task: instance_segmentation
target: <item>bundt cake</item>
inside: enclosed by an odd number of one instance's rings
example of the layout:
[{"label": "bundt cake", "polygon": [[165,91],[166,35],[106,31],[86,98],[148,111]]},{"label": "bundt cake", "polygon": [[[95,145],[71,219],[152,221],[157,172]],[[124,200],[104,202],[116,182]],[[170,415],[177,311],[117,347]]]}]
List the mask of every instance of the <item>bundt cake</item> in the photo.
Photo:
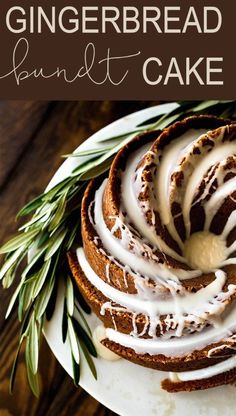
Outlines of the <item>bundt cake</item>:
[{"label": "bundt cake", "polygon": [[236,125],[230,121],[212,116],[193,116],[176,123],[162,131],[152,131],[138,136],[122,148],[113,161],[108,178],[101,177],[90,182],[84,195],[82,207],[82,229],[83,247],[68,255],[70,266],[75,280],[83,296],[104,325],[104,338],[101,344],[116,354],[135,363],[158,370],[170,372],[161,386],[169,392],[188,391],[212,387],[233,382],[236,378],[236,220]]}]

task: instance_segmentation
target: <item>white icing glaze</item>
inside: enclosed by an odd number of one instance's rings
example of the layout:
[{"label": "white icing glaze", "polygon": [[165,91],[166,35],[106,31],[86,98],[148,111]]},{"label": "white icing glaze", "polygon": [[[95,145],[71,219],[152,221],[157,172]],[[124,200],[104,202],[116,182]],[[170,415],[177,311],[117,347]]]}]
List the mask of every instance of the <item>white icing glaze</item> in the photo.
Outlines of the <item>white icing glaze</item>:
[{"label": "white icing glaze", "polygon": [[212,271],[221,267],[223,262],[227,257],[227,253],[225,240],[223,238],[207,231],[194,233],[185,243],[184,253],[189,265],[193,268],[201,270],[206,273]]},{"label": "white icing glaze", "polygon": [[[108,259],[105,269],[106,282],[97,276],[89,264],[82,249],[77,249],[77,256],[81,267],[88,280],[107,297],[108,301],[104,303],[101,309],[101,316],[110,311],[115,329],[107,328],[104,335],[110,340],[141,354],[147,353],[151,355],[182,356],[204,348],[208,345],[228,339],[236,329],[236,308],[232,307],[229,312],[225,310],[236,290],[236,286],[227,284],[227,275],[222,269],[225,265],[236,264],[236,258],[229,257],[236,249],[236,241],[232,242],[228,247],[226,243],[229,233],[236,225],[236,211],[230,213],[221,235],[216,235],[209,231],[214,217],[228,196],[235,202],[232,196],[236,186],[236,178],[232,177],[224,183],[224,168],[227,164],[227,158],[236,152],[236,142],[221,141],[227,128],[223,128],[213,144],[201,147],[202,140],[209,138],[211,143],[211,131],[205,135],[206,130],[191,130],[174,140],[160,151],[161,155],[148,151],[151,145],[145,145],[131,155],[127,162],[125,171],[120,173],[121,180],[120,211],[114,219],[113,227],[109,231],[103,216],[103,197],[107,181],[106,179],[95,193],[94,208],[92,212],[92,203],[89,208],[89,218],[97,234],[96,245],[99,238],[105,248],[96,249]],[[128,289],[127,272],[133,277],[137,294],[125,293],[111,286],[110,263],[116,264],[123,272],[123,286]],[[182,280],[197,277],[206,272],[215,272],[215,279],[195,293],[188,293],[182,284]],[[191,229],[190,215],[192,206],[200,203],[205,213],[205,222],[200,232],[190,235]],[[132,313],[132,332],[128,335],[118,332],[113,311]],[[187,239],[183,242],[177,229],[175,221],[182,213],[177,210],[174,218],[171,205],[174,200],[182,209],[183,218]],[[159,213],[162,227],[168,230],[170,236],[182,251],[178,253],[168,241],[156,228],[155,210]],[[148,161],[153,182],[143,183],[143,170],[148,164],[137,167],[140,160],[148,152],[150,156]],[[144,326],[139,334],[137,323],[138,314],[144,314]],[[175,179],[181,171],[183,164],[186,168],[180,185],[176,186]],[[169,290],[169,295],[162,298],[158,290],[160,285]],[[139,198],[145,186],[148,187],[149,199]],[[186,372],[201,378],[207,372],[209,367],[203,372]],[[177,261],[173,268],[168,256]],[[182,373],[171,376],[176,380]],[[150,286],[150,279],[155,283],[156,287]],[[184,265],[190,266],[192,270],[185,270]],[[141,338],[147,332],[150,338]],[[121,282],[117,281],[117,287],[121,287]],[[161,335],[157,338],[157,327]],[[119,230],[119,238],[115,236]],[[204,185],[202,190],[199,185]]]},{"label": "white icing glaze", "polygon": [[120,357],[116,354],[111,351],[100,342],[106,338],[106,334],[105,329],[103,325],[98,325],[93,332],[92,336],[95,347],[98,355],[106,360],[111,361],[116,361],[120,359]]},{"label": "white icing glaze", "polygon": [[[177,296],[177,295],[169,300],[161,301],[152,301],[140,298],[140,296],[131,294],[124,293],[118,290],[106,283],[94,272],[86,258],[83,249],[81,248],[76,250],[79,263],[84,273],[89,281],[108,298],[132,311],[136,311],[139,313],[146,313],[150,316],[159,314],[161,315],[180,312],[185,313],[193,313],[194,309],[199,310],[206,308],[208,302],[209,312],[213,305],[214,299],[221,291],[225,283],[225,273],[221,271],[216,272],[216,279],[206,287],[201,289],[195,293],[186,294],[186,296]],[[232,293],[229,290],[229,295]],[[227,296],[225,291],[224,296]]]},{"label": "white icing glaze", "polygon": [[[125,171],[122,176],[122,185],[121,189],[122,197],[122,203],[124,208],[143,237],[145,238],[155,246],[166,253],[183,262],[184,262],[184,258],[176,253],[169,247],[165,243],[156,233],[154,227],[148,226],[145,218],[143,214],[143,205],[141,209],[137,199],[142,187],[141,178],[142,169],[139,169],[136,173],[136,168],[138,163],[147,151],[151,144],[143,146],[130,157],[127,167]],[[134,180],[135,174],[137,177],[135,181]]]},{"label": "white icing glaze", "polygon": [[116,238],[113,234],[107,227],[103,217],[102,206],[102,201],[104,192],[107,182],[105,179],[103,183],[97,191],[95,196],[94,215],[95,222],[94,226],[106,249],[113,257],[119,260],[122,264],[127,265],[135,272],[145,276],[151,277],[155,281],[157,277],[167,280],[168,279],[185,278],[194,277],[200,275],[200,271],[187,271],[180,269],[175,269],[174,273],[168,268],[161,264],[152,262],[147,260],[140,255],[140,257],[130,252],[129,247],[130,239],[128,233],[123,233],[121,239]]},{"label": "white icing glaze", "polygon": [[[168,301],[151,301],[143,300],[137,295],[124,293],[112,287],[100,279],[93,270],[86,259],[83,249],[79,248],[77,251],[78,260],[83,271],[89,281],[108,298],[122,307],[114,307],[115,310],[130,311],[135,314],[144,313],[149,317],[151,325],[151,330],[153,330],[153,337],[156,330],[160,315],[168,314],[172,313],[175,314],[174,320],[177,325],[181,324],[184,314],[189,314],[193,320],[194,316],[201,317],[206,317],[208,313],[216,314],[218,309],[222,310],[223,304],[216,299],[227,299],[234,293],[236,287],[232,285],[229,286],[227,292],[221,292],[225,282],[225,273],[221,271],[216,272],[216,278],[211,284],[195,293],[184,296],[177,296]],[[138,344],[133,344],[132,337],[127,335],[121,334],[113,330],[108,330],[108,338],[125,346],[130,342],[130,347],[138,347],[140,341],[141,352],[145,351],[151,354],[156,344],[151,344],[152,340],[137,339]],[[113,308],[110,301],[103,305],[101,314],[104,314],[106,309]],[[175,335],[181,337],[182,331],[178,328]],[[199,333],[199,341],[202,345],[201,333]],[[174,341],[170,339],[170,344],[172,349]],[[142,346],[142,342],[148,349],[144,350]],[[114,336],[119,338],[119,342],[114,340]],[[196,336],[196,334],[190,336],[190,340]],[[162,348],[164,341],[159,341]],[[184,348],[182,343],[180,349]],[[187,350],[188,353],[194,350],[190,350]],[[208,340],[204,346],[208,344]],[[188,338],[184,337],[185,341]],[[134,348],[137,353],[138,351]]]},{"label": "white icing glaze", "polygon": [[236,177],[228,181],[219,187],[218,187],[217,191],[213,194],[209,201],[206,203],[204,207],[206,215],[205,229],[209,229],[211,219],[212,219],[222,204],[222,202],[227,196],[231,194],[232,190],[236,189]]},{"label": "white icing glaze", "polygon": [[236,367],[236,355],[234,356],[214,365],[205,368],[192,371],[188,371],[175,373],[170,373],[170,379],[172,382],[187,381],[199,380],[209,378],[229,371]]},{"label": "white icing glaze", "polygon": [[126,347],[132,348],[136,353],[141,354],[147,353],[150,355],[155,355],[162,354],[168,357],[180,357],[198,350],[204,349],[207,345],[218,342],[227,337],[228,337],[231,332],[236,330],[236,310],[232,314],[223,321],[219,327],[213,327],[205,329],[198,333],[192,334],[188,336],[168,340],[156,339],[147,339],[134,337],[121,333],[110,328],[106,329],[106,336],[109,340]]},{"label": "white icing glaze", "polygon": [[195,168],[188,182],[183,202],[183,215],[186,228],[187,232],[187,236],[189,236],[190,230],[190,222],[189,215],[194,195],[199,186],[202,179],[208,168],[213,165],[219,162],[223,158],[235,153],[236,151],[236,143],[231,143],[229,144],[227,143],[216,146],[209,154],[205,155]]},{"label": "white icing glaze", "polygon": [[160,212],[163,224],[167,225],[169,230],[177,242],[182,246],[183,244],[180,239],[173,225],[173,223],[169,204],[170,186],[170,179],[172,174],[175,167],[180,161],[182,157],[187,150],[189,145],[194,141],[203,135],[207,131],[203,129],[199,130],[190,129],[176,140],[172,143],[167,146],[163,152],[162,159],[158,172],[156,176],[156,180],[155,187],[160,208]]},{"label": "white icing glaze", "polygon": [[[217,357],[224,357],[224,358],[228,356],[229,354],[231,357],[232,353],[231,350],[236,350],[236,348],[235,344],[228,344],[224,343],[216,347],[211,348],[208,352],[207,354],[208,358],[214,357],[217,352]],[[224,340],[224,342],[231,341],[232,343],[233,338],[232,336],[229,340]],[[225,353],[221,355],[220,354],[221,351],[226,351],[226,355]],[[227,353],[227,350],[229,350],[229,353]]]}]

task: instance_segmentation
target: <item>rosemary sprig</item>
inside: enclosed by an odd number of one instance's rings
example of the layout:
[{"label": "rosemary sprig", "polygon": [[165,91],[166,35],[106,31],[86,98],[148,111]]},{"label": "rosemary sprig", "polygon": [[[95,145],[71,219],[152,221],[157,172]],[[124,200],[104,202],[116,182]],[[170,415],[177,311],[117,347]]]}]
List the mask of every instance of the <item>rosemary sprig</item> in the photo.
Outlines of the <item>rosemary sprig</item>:
[{"label": "rosemary sprig", "polygon": [[[16,280],[17,286],[6,313],[6,319],[18,302],[18,317],[22,324],[21,332],[19,338],[19,346],[12,370],[10,385],[10,391],[13,391],[14,382],[19,354],[22,343],[26,342],[25,358],[29,383],[34,394],[39,396],[39,385],[37,376],[40,341],[44,320],[51,318],[55,305],[57,293],[58,280],[62,277],[65,282],[65,295],[62,325],[62,338],[64,342],[68,337],[71,354],[75,386],[79,383],[81,356],[86,361],[93,375],[97,377],[94,363],[91,356],[96,357],[96,352],[91,339],[91,332],[83,312],[90,311],[73,284],[66,263],[66,254],[72,247],[80,245],[80,208],[84,189],[89,179],[96,177],[108,170],[115,155],[122,146],[133,138],[136,134],[149,130],[160,130],[174,122],[192,114],[212,114],[232,118],[236,117],[236,101],[188,101],[180,102],[173,111],[159,115],[144,122],[133,129],[122,134],[100,140],[97,147],[86,151],[78,151],[68,156],[78,158],[79,165],[69,176],[51,189],[43,193],[23,207],[17,217],[33,216],[19,229],[18,235],[3,246],[0,250],[0,254],[5,254],[5,258],[0,271],[0,278],[5,289],[9,288]],[[20,266],[25,259],[29,260],[20,276],[18,272]],[[78,301],[80,306],[75,302],[75,296]]]}]

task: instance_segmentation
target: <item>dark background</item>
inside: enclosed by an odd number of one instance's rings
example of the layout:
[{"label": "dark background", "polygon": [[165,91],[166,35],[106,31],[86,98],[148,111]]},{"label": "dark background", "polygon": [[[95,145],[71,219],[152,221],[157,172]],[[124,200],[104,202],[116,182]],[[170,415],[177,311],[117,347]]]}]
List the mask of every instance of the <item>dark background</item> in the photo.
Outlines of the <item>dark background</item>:
[{"label": "dark background", "polygon": [[[0,245],[11,237],[16,231],[19,225],[15,221],[16,214],[23,205],[43,191],[52,176],[62,162],[61,155],[70,153],[82,142],[99,129],[110,122],[131,112],[156,104],[157,102],[134,101],[126,102],[110,102],[106,101],[94,102],[62,102],[10,101],[0,101]],[[4,318],[9,300],[14,289],[14,284],[12,289],[4,291],[0,285],[0,416],[95,416],[114,415],[86,393],[84,390],[75,388],[72,381],[54,357],[44,339],[42,343],[40,357],[40,370],[41,396],[39,400],[35,399],[28,386],[24,360],[24,348],[22,348],[13,396],[9,395],[8,390],[11,367],[18,344],[19,326],[16,310],[6,322]]]},{"label": "dark background", "polygon": [[[163,13],[163,6],[181,6],[180,18],[181,22],[177,27],[183,27],[188,10],[190,6],[195,6],[202,28],[203,14],[203,6],[214,6],[220,8],[223,18],[223,24],[219,32],[211,34],[198,33],[195,27],[190,28],[186,33],[172,34],[158,33],[151,27],[147,34],[140,32],[132,34],[115,33],[111,26],[106,34],[84,34],[79,33],[67,34],[59,30],[54,35],[44,26],[41,34],[25,32],[20,34],[14,34],[7,29],[5,19],[7,11],[13,6],[21,6],[25,8],[27,13],[26,20],[29,24],[29,6],[42,6],[48,14],[51,6],[56,4],[57,11],[69,4],[67,0],[36,0],[1,0],[0,5],[0,75],[8,73],[12,68],[12,54],[17,41],[22,37],[26,37],[30,44],[30,51],[20,70],[32,71],[36,68],[44,68],[47,74],[54,72],[57,67],[66,68],[69,74],[76,74],[79,68],[84,65],[84,49],[89,42],[93,42],[96,47],[96,63],[92,73],[98,79],[104,79],[104,66],[97,64],[98,60],[105,58],[107,54],[107,48],[111,48],[111,56],[129,55],[141,51],[139,56],[128,61],[117,62],[112,64],[112,71],[114,79],[119,79],[128,67],[130,72],[122,85],[114,86],[108,82],[103,85],[95,85],[86,77],[78,80],[71,84],[66,84],[63,79],[51,78],[46,80],[39,78],[30,78],[17,86],[14,77],[0,79],[0,99],[79,99],[107,99],[116,100],[171,99],[234,99],[236,91],[234,58],[235,20],[236,5],[235,1],[215,0],[173,0],[169,1],[157,0],[113,0],[112,5],[120,7],[134,5],[142,10],[142,6],[158,6]],[[223,72],[224,86],[201,86],[193,75],[190,86],[181,84],[173,78],[166,86],[161,83],[155,86],[147,85],[142,76],[142,67],[145,60],[155,55],[162,60],[164,75],[172,56],[177,58],[183,77],[185,72],[185,57],[191,57],[191,62],[195,62],[200,57],[224,57]],[[98,4],[100,6],[111,5],[110,0],[102,0],[98,2],[91,0],[80,2],[76,0],[70,0],[70,5],[75,7],[86,6]],[[157,78],[157,66],[152,64],[151,68],[153,79]],[[206,73],[205,66],[201,65],[199,69],[202,76]],[[222,79],[222,74],[216,74],[217,79]],[[159,23],[163,28],[163,16]]]}]

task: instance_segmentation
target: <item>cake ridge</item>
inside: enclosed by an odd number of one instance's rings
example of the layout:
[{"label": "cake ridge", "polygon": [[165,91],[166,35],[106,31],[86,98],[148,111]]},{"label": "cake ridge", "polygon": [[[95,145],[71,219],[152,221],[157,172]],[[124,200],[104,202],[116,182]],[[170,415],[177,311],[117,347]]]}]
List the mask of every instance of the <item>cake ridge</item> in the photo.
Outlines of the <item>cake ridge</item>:
[{"label": "cake ridge", "polygon": [[[168,341],[173,348],[178,339],[185,357],[175,352],[174,356],[179,362],[179,367],[175,365],[175,372],[201,368],[207,368],[222,361],[229,351],[226,347],[222,356],[208,356],[208,350],[227,345],[231,346],[230,355],[234,354],[236,326],[236,316],[232,315],[232,306],[236,297],[235,250],[236,210],[236,125],[227,120],[211,116],[194,116],[178,122],[161,132],[151,132],[140,135],[120,150],[113,162],[108,178],[91,182],[85,193],[82,209],[82,234],[84,248],[77,251],[77,257],[69,255],[70,264],[77,283],[86,299],[103,322],[107,330],[104,345],[120,355],[140,364],[169,371],[171,366],[167,351]],[[209,236],[209,241],[206,245],[206,257],[200,250],[195,262],[186,257],[186,244],[194,236],[191,242],[196,251],[205,235]],[[193,350],[186,349],[186,345],[202,337],[206,343],[196,344]],[[149,346],[162,343],[164,352],[157,348],[154,352]],[[218,337],[207,338],[211,332],[216,332],[219,327]],[[160,354],[165,356],[167,363],[163,365],[163,358],[157,358]],[[214,261],[210,262],[210,255],[212,248]],[[187,358],[195,354],[197,360]],[[229,316],[233,321],[227,326]],[[136,345],[145,345],[144,350]]]}]

